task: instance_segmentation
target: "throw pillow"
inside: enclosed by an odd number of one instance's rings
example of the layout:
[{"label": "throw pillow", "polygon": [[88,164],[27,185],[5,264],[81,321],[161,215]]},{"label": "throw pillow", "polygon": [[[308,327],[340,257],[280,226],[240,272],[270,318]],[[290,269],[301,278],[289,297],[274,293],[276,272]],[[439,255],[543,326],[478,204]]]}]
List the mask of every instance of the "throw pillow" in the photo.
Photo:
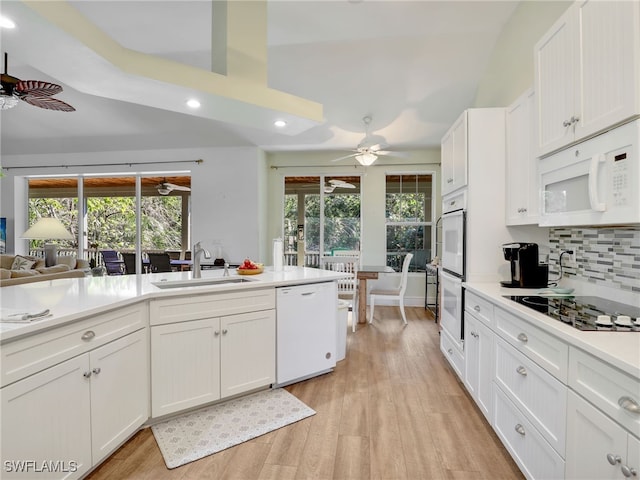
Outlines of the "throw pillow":
[{"label": "throw pillow", "polygon": [[11,270],[30,270],[34,266],[36,262],[28,259],[17,254],[11,266]]},{"label": "throw pillow", "polygon": [[76,262],[76,257],[72,256],[58,256],[56,260],[56,265],[66,265],[71,269],[75,269],[77,261]]},{"label": "throw pillow", "polygon": [[1,268],[0,269],[0,279],[2,279],[2,280],[11,278],[11,271],[7,269]]},{"label": "throw pillow", "polygon": [[50,274],[64,272],[71,270],[69,266],[64,264],[60,264],[49,267],[36,268],[36,272],[37,271],[42,274]]}]

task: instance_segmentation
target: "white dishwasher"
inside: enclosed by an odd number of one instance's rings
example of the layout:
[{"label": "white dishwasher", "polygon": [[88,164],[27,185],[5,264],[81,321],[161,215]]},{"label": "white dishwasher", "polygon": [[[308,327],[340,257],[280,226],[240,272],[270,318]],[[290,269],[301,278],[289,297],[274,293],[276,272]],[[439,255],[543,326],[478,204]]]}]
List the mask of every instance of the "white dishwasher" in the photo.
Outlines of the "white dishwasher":
[{"label": "white dishwasher", "polygon": [[325,282],[295,286],[277,288],[277,353],[276,382],[279,387],[331,371],[336,364],[337,282]]}]

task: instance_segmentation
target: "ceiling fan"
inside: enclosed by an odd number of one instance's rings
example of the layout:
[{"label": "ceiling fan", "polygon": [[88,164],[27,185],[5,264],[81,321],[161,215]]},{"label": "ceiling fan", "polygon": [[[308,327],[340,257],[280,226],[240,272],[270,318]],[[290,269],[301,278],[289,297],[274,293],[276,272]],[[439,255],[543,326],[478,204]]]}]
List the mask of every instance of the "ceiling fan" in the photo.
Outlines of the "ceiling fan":
[{"label": "ceiling fan", "polygon": [[385,138],[378,135],[371,135],[369,129],[373,117],[369,115],[362,118],[365,128],[365,136],[352,153],[348,155],[332,160],[332,163],[354,157],[362,166],[368,166],[372,164],[377,160],[378,156],[388,156],[405,157],[407,153],[401,152],[394,152],[386,149],[387,146]]},{"label": "ceiling fan", "polygon": [[4,58],[4,71],[1,75],[0,100],[0,109],[4,110],[12,108],[17,105],[18,100],[22,100],[29,104],[40,108],[52,110],[70,112],[75,111],[74,107],[58,99],[52,98],[52,96],[63,91],[63,88],[59,85],[43,81],[33,80],[21,80],[8,74],[7,72],[8,56],[5,51]]},{"label": "ceiling fan", "polygon": [[173,190],[184,191],[191,191],[190,187],[182,186],[167,182],[165,177],[162,183],[159,184],[155,187],[160,195],[169,195]]},{"label": "ceiling fan", "polygon": [[338,179],[330,179],[324,186],[324,193],[332,193],[336,188],[340,188],[355,189],[355,185]]}]

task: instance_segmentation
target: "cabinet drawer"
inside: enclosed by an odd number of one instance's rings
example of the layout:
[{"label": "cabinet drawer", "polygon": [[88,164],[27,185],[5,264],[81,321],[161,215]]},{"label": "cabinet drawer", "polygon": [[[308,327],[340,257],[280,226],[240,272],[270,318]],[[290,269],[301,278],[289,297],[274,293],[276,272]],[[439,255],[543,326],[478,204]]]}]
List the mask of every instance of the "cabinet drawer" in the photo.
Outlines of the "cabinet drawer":
[{"label": "cabinet drawer", "polygon": [[467,198],[466,195],[466,189],[463,191],[445,196],[442,200],[443,204],[442,213],[447,213],[453,211],[462,209],[466,209]]},{"label": "cabinet drawer", "polygon": [[471,314],[477,319],[489,326],[493,328],[494,322],[494,308],[492,303],[477,295],[465,289],[465,310]]},{"label": "cabinet drawer", "polygon": [[518,407],[546,440],[564,458],[565,446],[565,427],[567,396],[567,388],[528,358],[501,339],[497,339],[495,356],[496,364],[496,373],[495,382]]},{"label": "cabinet drawer", "polygon": [[20,379],[116,339],[146,326],[147,322],[147,303],[140,303],[133,306],[120,309],[50,330],[3,345],[1,352],[1,382],[2,386],[12,383]]},{"label": "cabinet drawer", "polygon": [[568,345],[555,337],[519,318],[499,308],[495,308],[496,332],[508,342],[562,382],[567,384],[568,356]]},{"label": "cabinet drawer", "polygon": [[234,314],[271,309],[275,309],[275,288],[248,290],[216,294],[197,295],[154,300],[150,304],[150,325],[159,325],[201,319]]},{"label": "cabinet drawer", "polygon": [[464,354],[459,350],[454,341],[446,331],[442,330],[441,332],[440,345],[441,350],[445,357],[449,362],[461,381],[464,379]]},{"label": "cabinet drawer", "polygon": [[527,478],[548,480],[564,478],[564,461],[558,454],[546,441],[527,419],[499,388],[494,388],[494,416],[495,420],[494,429],[513,458]]},{"label": "cabinet drawer", "polygon": [[[635,435],[640,437],[640,412],[636,411],[640,405],[640,393],[639,380],[607,364],[575,347],[571,347],[569,363],[569,386],[603,411]],[[627,408],[622,407],[626,404]]]}]

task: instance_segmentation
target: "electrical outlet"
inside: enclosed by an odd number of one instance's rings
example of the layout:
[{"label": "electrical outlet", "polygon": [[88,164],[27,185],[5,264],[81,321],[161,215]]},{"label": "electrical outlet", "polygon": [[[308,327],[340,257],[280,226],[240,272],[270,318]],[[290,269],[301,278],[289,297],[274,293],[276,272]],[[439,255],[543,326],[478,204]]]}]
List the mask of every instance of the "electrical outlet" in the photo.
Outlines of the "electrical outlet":
[{"label": "electrical outlet", "polygon": [[576,264],[576,259],[575,250],[565,250],[565,256],[567,259],[569,264],[574,265]]}]

